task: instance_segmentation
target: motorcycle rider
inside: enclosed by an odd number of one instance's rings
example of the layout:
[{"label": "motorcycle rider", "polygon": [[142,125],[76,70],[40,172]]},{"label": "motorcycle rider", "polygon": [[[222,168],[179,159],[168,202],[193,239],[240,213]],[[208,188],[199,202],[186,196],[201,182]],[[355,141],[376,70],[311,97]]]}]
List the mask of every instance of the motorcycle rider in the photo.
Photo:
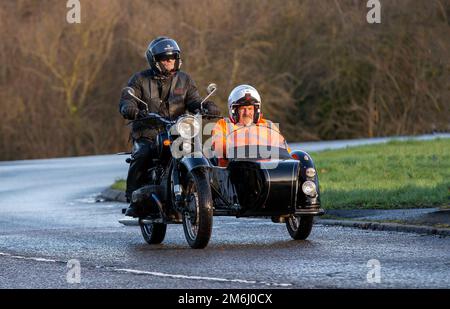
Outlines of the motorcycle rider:
[{"label": "motorcycle rider", "polygon": [[[201,99],[193,79],[186,73],[179,70],[182,63],[181,56],[181,50],[175,40],[162,36],[151,41],[145,53],[150,69],[139,72],[133,75],[128,82],[128,87],[133,88],[136,96],[148,104],[149,111],[173,120],[187,111],[195,113],[199,111]],[[155,156],[155,141],[158,131],[150,122],[144,120],[132,122],[131,137],[133,144],[130,167],[128,172],[126,193],[127,201],[130,202],[132,192],[145,184],[147,180],[147,171],[154,165],[152,160]],[[135,99],[124,89],[121,95],[119,107],[121,115],[127,120],[139,120],[147,115],[146,106]],[[204,112],[210,115],[220,115],[220,111],[212,101],[207,101],[203,103]],[[141,210],[138,204],[131,203],[124,215],[128,216],[137,217],[141,215]]]},{"label": "motorcycle rider", "polygon": [[[233,142],[234,146],[239,146],[265,144],[268,145],[275,141],[270,141],[272,136],[271,131],[263,128],[271,128],[278,132],[278,130],[271,121],[263,118],[261,110],[261,98],[257,90],[253,87],[249,85],[244,84],[236,87],[231,91],[228,100],[228,105],[229,117],[221,119],[218,121],[212,131],[212,147],[215,154],[218,159],[218,166],[225,166],[228,164],[227,155],[227,143]],[[280,138],[275,143],[285,146],[289,154],[291,151],[281,134],[276,134],[276,138]],[[230,138],[230,133],[238,133]]]}]

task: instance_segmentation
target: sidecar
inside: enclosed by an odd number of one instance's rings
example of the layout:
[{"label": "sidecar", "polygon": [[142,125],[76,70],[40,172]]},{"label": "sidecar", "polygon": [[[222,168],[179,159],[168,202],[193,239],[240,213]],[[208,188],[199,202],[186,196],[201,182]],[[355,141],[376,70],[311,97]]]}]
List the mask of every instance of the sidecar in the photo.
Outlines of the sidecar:
[{"label": "sidecar", "polygon": [[309,236],[313,223],[313,217],[323,215],[324,211],[321,207],[318,175],[311,156],[305,152],[299,150],[288,152],[288,148],[278,145],[271,145],[263,147],[258,146],[252,151],[252,145],[247,145],[235,148],[233,154],[238,154],[230,158],[227,167],[219,166],[213,158],[213,166],[210,170],[211,186],[213,195],[214,215],[219,216],[254,217],[266,217],[277,223],[285,223],[290,234],[295,239],[305,239]]},{"label": "sidecar", "polygon": [[[141,204],[146,211],[145,215],[137,219],[126,218],[118,221],[125,225],[139,225],[145,240],[150,244],[161,243],[165,237],[167,224],[182,224],[187,241],[192,248],[204,248],[208,243],[212,230],[213,216],[224,216],[270,218],[276,223],[285,223],[288,231],[292,238],[298,240],[307,238],[312,230],[314,216],[325,214],[320,204],[319,179],[312,159],[307,152],[290,150],[281,134],[269,127],[255,126],[247,126],[238,128],[223,138],[219,136],[217,141],[225,140],[226,156],[219,157],[207,152],[208,146],[202,148],[197,134],[194,139],[194,149],[200,149],[204,151],[188,152],[177,158],[172,156],[168,146],[175,147],[173,143],[165,143],[171,139],[167,132],[161,132],[156,142],[160,158],[154,161],[156,165],[148,171],[152,182],[134,191],[132,195],[132,201]],[[217,154],[216,149],[222,149],[213,142],[212,152]],[[179,121],[192,121],[191,117],[186,117]],[[227,159],[226,164],[221,164],[219,159]],[[182,141],[183,150],[188,142]],[[239,140],[245,143],[234,143]]]}]

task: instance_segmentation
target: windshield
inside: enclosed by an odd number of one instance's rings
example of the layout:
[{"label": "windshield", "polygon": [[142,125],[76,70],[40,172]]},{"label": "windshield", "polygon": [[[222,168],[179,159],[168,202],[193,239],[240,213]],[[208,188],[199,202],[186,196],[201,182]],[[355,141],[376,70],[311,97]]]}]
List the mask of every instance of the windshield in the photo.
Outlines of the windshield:
[{"label": "windshield", "polygon": [[290,158],[286,141],[284,137],[280,133],[276,127],[271,127],[263,125],[253,125],[238,127],[236,129],[226,136],[226,158],[231,159],[263,159]]},{"label": "windshield", "polygon": [[286,149],[288,148],[285,140],[283,136],[279,133],[278,128],[275,128],[263,125],[252,125],[250,126],[242,126],[237,128],[226,136],[226,140],[227,148],[232,148],[246,146],[265,146]]}]

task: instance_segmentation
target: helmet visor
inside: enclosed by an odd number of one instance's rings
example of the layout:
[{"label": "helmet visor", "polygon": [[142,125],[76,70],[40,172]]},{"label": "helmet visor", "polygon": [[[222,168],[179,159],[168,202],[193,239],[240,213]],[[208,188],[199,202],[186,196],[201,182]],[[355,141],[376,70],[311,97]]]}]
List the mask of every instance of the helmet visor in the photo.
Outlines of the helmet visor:
[{"label": "helmet visor", "polygon": [[167,53],[160,54],[155,56],[155,60],[159,62],[162,61],[175,60],[179,58],[179,54],[176,52],[175,53],[171,52],[167,52]]},{"label": "helmet visor", "polygon": [[260,104],[260,102],[255,98],[251,96],[247,96],[243,97],[235,102],[233,105],[243,106],[254,105]]}]

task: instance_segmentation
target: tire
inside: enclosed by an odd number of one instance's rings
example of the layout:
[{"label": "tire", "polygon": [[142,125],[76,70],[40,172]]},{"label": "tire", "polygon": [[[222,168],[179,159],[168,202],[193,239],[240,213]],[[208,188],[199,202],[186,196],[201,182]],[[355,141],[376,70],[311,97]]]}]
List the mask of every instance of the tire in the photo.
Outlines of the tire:
[{"label": "tire", "polygon": [[209,184],[207,172],[199,170],[187,173],[187,178],[185,194],[186,204],[187,205],[186,210],[182,213],[183,228],[186,239],[190,247],[196,249],[201,249],[206,247],[211,237],[213,220],[213,209],[211,189]]},{"label": "tire", "polygon": [[286,226],[289,233],[291,237],[295,240],[305,240],[310,234],[312,229],[314,216],[310,215],[305,215],[307,216],[290,216],[286,221]]},{"label": "tire", "polygon": [[162,223],[158,223],[144,224],[141,223],[140,226],[142,235],[145,241],[149,244],[159,244],[164,240],[166,233],[167,224]]}]

